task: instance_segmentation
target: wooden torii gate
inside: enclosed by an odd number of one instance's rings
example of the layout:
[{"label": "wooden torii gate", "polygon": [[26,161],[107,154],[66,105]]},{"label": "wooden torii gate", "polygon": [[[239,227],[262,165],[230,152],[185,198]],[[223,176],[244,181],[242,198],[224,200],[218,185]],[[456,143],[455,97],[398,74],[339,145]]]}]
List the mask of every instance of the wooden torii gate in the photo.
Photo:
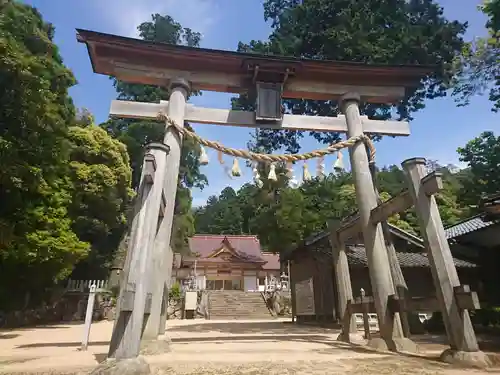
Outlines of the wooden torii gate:
[{"label": "wooden torii gate", "polygon": [[[306,130],[347,133],[350,138],[370,134],[409,136],[409,126],[407,122],[371,120],[360,114],[359,102],[394,104],[404,98],[406,89],[417,85],[433,68],[417,66],[386,66],[274,57],[155,43],[85,30],[77,30],[77,40],[87,45],[94,72],[112,76],[126,82],[161,86],[170,88],[170,100],[157,103],[145,103],[113,101],[110,115],[130,118],[157,119],[158,113],[164,113],[182,129],[185,121],[196,123],[277,129]],[[164,142],[147,145],[143,164],[141,180],[135,212],[112,340],[108,356],[119,361],[136,358],[140,352],[142,338],[155,340],[165,332],[166,276],[171,268],[169,248],[180,159],[182,136],[175,127],[166,125]],[[364,237],[371,281],[382,340],[392,349],[394,341],[406,341],[398,316],[388,312],[388,301],[395,291],[381,223],[370,221],[371,212],[377,205],[377,196],[371,177],[366,147],[361,141],[349,149],[359,211],[359,227]],[[256,112],[249,112],[196,107],[185,102],[193,89],[231,93],[248,93],[256,97]],[[306,116],[282,114],[281,98],[290,98],[339,101],[342,114],[336,117]],[[472,326],[465,324],[464,330],[473,334]]]}]

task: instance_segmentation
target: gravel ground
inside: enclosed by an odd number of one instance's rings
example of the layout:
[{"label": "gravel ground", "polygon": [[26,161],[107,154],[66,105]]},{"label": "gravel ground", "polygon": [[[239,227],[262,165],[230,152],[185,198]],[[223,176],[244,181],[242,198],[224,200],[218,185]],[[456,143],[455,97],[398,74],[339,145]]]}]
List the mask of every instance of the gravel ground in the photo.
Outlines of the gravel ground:
[{"label": "gravel ground", "polygon": [[[347,346],[337,341],[338,331],[326,328],[297,326],[274,320],[270,321],[187,321],[169,322],[168,334],[172,342],[171,351],[145,357],[155,375],[220,375],[229,374],[233,375],[274,374],[278,375],[298,374],[302,375],[341,374],[396,374],[427,375],[436,374],[451,375],[500,374],[499,370],[480,371],[455,369],[442,363],[428,359],[368,351],[364,348]],[[18,330],[0,333],[0,374],[59,375],[87,375],[106,355],[112,322],[103,322],[93,325],[89,350],[84,352],[79,351],[82,325],[60,325]],[[424,346],[427,354],[438,355],[445,347],[439,337],[426,336]],[[68,365],[78,365],[71,369]]]},{"label": "gravel ground", "polygon": [[[327,375],[343,374],[356,375],[382,375],[387,374],[410,375],[472,375],[500,373],[500,371],[494,370],[485,371],[456,369],[438,362],[420,359],[395,356],[372,359],[365,358],[334,361],[306,361],[292,362],[288,361],[254,362],[242,364],[230,364],[223,362],[201,363],[179,362],[169,366],[151,366],[153,375],[259,375]],[[88,375],[91,370],[78,372],[30,372],[8,373],[14,375]]]}]

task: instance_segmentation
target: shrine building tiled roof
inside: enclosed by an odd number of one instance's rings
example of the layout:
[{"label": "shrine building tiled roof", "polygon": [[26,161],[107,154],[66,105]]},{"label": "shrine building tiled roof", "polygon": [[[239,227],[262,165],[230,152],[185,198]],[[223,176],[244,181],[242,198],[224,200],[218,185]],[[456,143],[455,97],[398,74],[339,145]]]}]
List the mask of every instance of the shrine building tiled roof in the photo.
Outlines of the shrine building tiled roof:
[{"label": "shrine building tiled roof", "polygon": [[[396,253],[399,263],[402,268],[423,267],[430,267],[430,264],[427,255],[423,253],[403,252],[397,251]],[[367,266],[366,250],[365,250],[364,246],[355,245],[357,246],[347,246],[347,252],[348,262],[350,266]],[[455,266],[459,268],[473,268],[477,266],[473,263],[455,258],[454,259]]]},{"label": "shrine building tiled roof", "polygon": [[499,223],[500,221],[496,220],[483,220],[483,215],[478,215],[451,226],[448,226],[445,230],[446,235],[447,239],[451,239],[473,232],[490,226]]},{"label": "shrine building tiled roof", "polygon": [[185,261],[192,261],[197,258],[206,262],[218,262],[218,258],[209,258],[219,249],[228,246],[232,249],[241,260],[248,262],[261,263],[263,269],[274,270],[280,270],[280,264],[279,255],[271,253],[263,253],[257,236],[251,235],[210,235],[200,234],[189,238],[189,245],[192,256],[181,258]]}]

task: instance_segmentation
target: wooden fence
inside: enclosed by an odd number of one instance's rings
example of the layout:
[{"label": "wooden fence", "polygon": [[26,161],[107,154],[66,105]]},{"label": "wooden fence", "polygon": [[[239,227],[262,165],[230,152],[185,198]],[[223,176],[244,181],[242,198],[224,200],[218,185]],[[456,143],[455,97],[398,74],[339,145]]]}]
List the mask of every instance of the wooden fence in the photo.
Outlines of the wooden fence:
[{"label": "wooden fence", "polygon": [[66,286],[66,292],[88,292],[91,285],[96,285],[96,291],[104,291],[109,290],[109,284],[108,280],[76,280],[68,279]]}]

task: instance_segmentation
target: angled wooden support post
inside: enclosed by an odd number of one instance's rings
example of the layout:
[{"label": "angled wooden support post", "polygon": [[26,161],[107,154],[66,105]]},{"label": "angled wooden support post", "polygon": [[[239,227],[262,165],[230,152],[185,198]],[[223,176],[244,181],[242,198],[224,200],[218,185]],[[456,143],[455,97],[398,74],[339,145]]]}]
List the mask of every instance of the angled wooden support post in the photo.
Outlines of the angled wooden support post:
[{"label": "angled wooden support post", "polygon": [[[408,287],[406,283],[397,257],[397,253],[392,239],[392,235],[389,230],[388,222],[384,220],[381,224],[383,229],[384,235],[386,242],[386,247],[388,255],[390,270],[396,293],[400,298],[404,298],[408,293]],[[395,316],[401,321],[401,326],[403,331],[404,337],[409,338],[411,335],[407,311],[403,311],[401,312],[394,312]]]},{"label": "angled wooden support post", "polygon": [[[442,358],[448,361],[462,361],[467,358],[466,362],[488,362],[486,357],[480,352],[469,314],[468,310],[460,308],[457,298],[457,291],[459,291],[460,283],[448,242],[445,233],[435,197],[423,188],[425,173],[425,158],[415,158],[404,161],[402,165],[410,186],[410,192],[413,198],[429,260],[437,296],[451,350],[444,352]],[[463,353],[477,353],[472,355]]]},{"label": "angled wooden support post", "polygon": [[332,248],[333,268],[335,276],[335,280],[337,285],[338,304],[337,308],[340,314],[342,321],[342,331],[338,338],[341,341],[350,342],[350,333],[355,333],[357,329],[355,317],[351,312],[349,306],[349,302],[353,300],[353,295],[347,256],[345,249],[345,244],[339,240],[337,230],[341,223],[337,221],[331,221],[327,223],[330,234],[330,243]]},{"label": "angled wooden support post", "polygon": [[163,295],[160,317],[158,333],[159,335],[163,335],[165,333],[167,317],[167,312],[169,300],[169,292],[171,287],[172,269],[173,259],[174,255],[170,244],[168,244],[168,250],[163,252],[163,260],[161,268],[164,272]]},{"label": "angled wooden support post", "polygon": [[[391,275],[396,292],[396,294],[402,298],[407,294],[408,288],[403,275],[392,238],[387,220],[388,218],[380,221],[382,226],[388,257]],[[410,337],[410,331],[407,311],[395,312],[396,318],[397,319],[399,315],[404,336],[408,338]],[[383,203],[376,185],[376,171],[372,171],[372,179],[376,190],[377,198],[377,209]],[[372,211],[372,217],[373,215],[373,209]]]},{"label": "angled wooden support post", "polygon": [[150,312],[151,302],[149,270],[152,262],[152,250],[157,226],[160,207],[159,203],[161,196],[162,179],[159,172],[165,168],[168,147],[160,143],[152,143],[147,146],[142,169],[141,178],[133,221],[123,280],[120,290],[120,295],[117,305],[117,316],[111,340],[108,356],[120,360],[138,357],[145,321]]},{"label": "angled wooden support post", "polygon": [[363,312],[362,313],[363,317],[364,335],[365,339],[370,340],[371,338],[371,332],[369,318],[369,303],[367,303],[366,298],[366,293],[365,291],[362,287],[360,290],[360,300],[362,307]]},{"label": "angled wooden support post", "polygon": [[[394,350],[401,349],[396,341],[404,338],[400,321],[398,316],[394,316],[388,309],[389,296],[394,294],[395,290],[391,276],[388,255],[386,250],[383,232],[380,223],[371,223],[371,210],[377,206],[377,197],[371,176],[365,144],[359,143],[349,149],[351,163],[355,184],[357,202],[359,210],[359,221],[364,240],[367,256],[370,277],[378,319],[381,339],[374,338],[369,344],[378,348]],[[360,136],[363,132],[363,128],[359,110],[359,95],[355,93],[347,93],[341,99],[341,107],[347,122],[348,137]]]},{"label": "angled wooden support post", "polygon": [[[162,308],[165,290],[165,269],[167,265],[166,259],[168,255],[170,248],[169,244],[164,241],[168,238],[167,228],[165,228],[165,209],[166,199],[163,190],[164,180],[162,185],[159,184],[160,196],[154,203],[160,208],[160,213],[155,230],[153,241],[152,256],[150,271],[149,285],[148,289],[151,293],[151,310],[145,326],[144,334],[143,338],[147,340],[156,340],[160,333],[160,329],[162,312]],[[168,168],[167,163],[168,157],[166,152],[164,159],[165,167],[158,174],[159,179],[165,175],[165,169]]]}]

